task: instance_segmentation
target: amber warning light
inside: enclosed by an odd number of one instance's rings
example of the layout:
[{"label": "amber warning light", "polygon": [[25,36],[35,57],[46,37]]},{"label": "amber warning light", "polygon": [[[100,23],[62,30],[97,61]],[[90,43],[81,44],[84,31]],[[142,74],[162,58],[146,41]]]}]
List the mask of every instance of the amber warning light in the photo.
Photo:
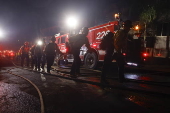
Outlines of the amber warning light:
[{"label": "amber warning light", "polygon": [[115,17],[115,19],[119,19],[119,13],[114,15]]},{"label": "amber warning light", "polygon": [[139,26],[137,24],[135,27],[135,30],[139,30]]}]

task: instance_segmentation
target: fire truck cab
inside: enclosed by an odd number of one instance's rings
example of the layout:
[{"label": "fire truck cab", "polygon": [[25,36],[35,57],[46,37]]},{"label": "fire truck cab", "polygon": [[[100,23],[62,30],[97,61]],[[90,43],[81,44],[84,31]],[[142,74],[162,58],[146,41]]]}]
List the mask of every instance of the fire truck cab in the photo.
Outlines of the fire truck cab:
[{"label": "fire truck cab", "polygon": [[57,34],[55,35],[56,39],[56,42],[59,48],[62,53],[66,53],[67,51],[67,49],[65,43],[69,41],[68,40],[69,36],[68,38],[69,34],[59,35],[61,34]]},{"label": "fire truck cab", "polygon": [[[119,26],[119,25],[118,21],[114,21],[110,22],[100,25],[89,28],[89,32],[87,36],[88,39],[91,47],[93,50],[93,52],[92,53],[88,53],[87,48],[83,45],[80,50],[80,57],[86,68],[90,68],[93,69],[97,67],[98,62],[103,61],[104,61],[105,51],[100,49],[99,46],[103,37],[109,32],[113,32],[114,33],[118,30]],[[56,42],[58,45],[60,50],[64,53],[68,52],[65,44],[68,40],[69,36],[69,34],[59,35],[57,33],[56,38]],[[66,59],[69,62],[73,62],[73,56],[70,54],[68,54]],[[135,37],[139,37],[139,35],[135,35]],[[134,63],[130,64],[131,65]],[[114,60],[113,61],[114,63]]]}]

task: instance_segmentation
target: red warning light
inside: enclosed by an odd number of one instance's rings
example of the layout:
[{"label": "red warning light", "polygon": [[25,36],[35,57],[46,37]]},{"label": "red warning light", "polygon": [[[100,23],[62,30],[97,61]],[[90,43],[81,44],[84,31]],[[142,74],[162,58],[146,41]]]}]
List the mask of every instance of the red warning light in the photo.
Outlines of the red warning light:
[{"label": "red warning light", "polygon": [[148,56],[148,53],[143,53],[143,56],[146,57]]},{"label": "red warning light", "polygon": [[160,52],[159,54],[156,55],[161,56]]},{"label": "red warning light", "polygon": [[93,47],[96,47],[98,45],[94,44],[93,43]]}]

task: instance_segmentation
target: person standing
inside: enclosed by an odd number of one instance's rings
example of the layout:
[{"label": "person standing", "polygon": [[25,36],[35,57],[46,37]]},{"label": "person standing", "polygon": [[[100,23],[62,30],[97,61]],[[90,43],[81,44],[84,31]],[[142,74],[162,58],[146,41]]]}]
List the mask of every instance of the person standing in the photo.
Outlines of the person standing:
[{"label": "person standing", "polygon": [[[87,27],[83,27],[81,31],[82,31],[82,34],[79,34],[75,36],[70,38],[69,42],[70,44],[71,49],[71,53],[73,54],[74,59],[73,63],[71,67],[70,76],[73,77],[78,77],[76,76],[80,74],[80,70],[81,60],[79,56],[80,52],[80,49],[83,45],[84,43],[88,49],[89,53],[91,50],[91,48],[87,37],[86,37],[88,33],[88,31],[89,31]],[[72,38],[72,40],[70,39]]]},{"label": "person standing", "polygon": [[123,29],[117,31],[114,37],[114,46],[117,53],[117,56],[116,61],[118,65],[119,80],[120,82],[124,82],[125,80],[124,74],[124,70],[125,60],[123,55],[124,51],[126,54],[127,49],[128,33],[130,30],[131,27],[132,29],[132,22],[129,20],[125,20],[127,21],[124,21],[123,25]]},{"label": "person standing", "polygon": [[36,44],[35,46],[35,44],[30,48],[31,60],[31,68],[34,69],[35,65],[35,57],[34,52]]},{"label": "person standing", "polygon": [[46,56],[47,66],[47,73],[50,73],[51,66],[53,65],[55,57],[57,53],[59,54],[63,54],[59,49],[57,44],[55,43],[56,39],[54,35],[51,39],[51,42],[48,44],[47,45],[45,48],[45,51],[44,52]]},{"label": "person standing", "polygon": [[104,37],[107,41],[107,42],[106,46],[107,44],[106,48],[105,52],[106,52],[104,59],[102,71],[101,75],[101,79],[100,82],[103,84],[107,84],[108,82],[106,80],[106,75],[108,71],[109,73],[109,69],[110,69],[113,57],[114,48],[113,41],[113,37],[115,35],[111,32],[110,32]]},{"label": "person standing", "polygon": [[22,45],[20,49],[21,59],[21,64],[22,68],[24,65],[24,61],[26,58],[26,63],[28,68],[29,66],[29,53],[30,47],[29,46],[29,42],[25,42],[23,46]]},{"label": "person standing", "polygon": [[38,41],[35,47],[34,53],[35,57],[35,70],[39,69],[38,70],[38,71],[42,70],[40,68],[41,63],[41,59],[43,55],[43,51],[42,42],[40,41],[39,43]]},{"label": "person standing", "polygon": [[42,48],[43,51],[41,61],[41,67],[42,71],[44,71],[44,67],[46,62],[46,56],[44,52],[46,46],[45,39],[43,39]]}]

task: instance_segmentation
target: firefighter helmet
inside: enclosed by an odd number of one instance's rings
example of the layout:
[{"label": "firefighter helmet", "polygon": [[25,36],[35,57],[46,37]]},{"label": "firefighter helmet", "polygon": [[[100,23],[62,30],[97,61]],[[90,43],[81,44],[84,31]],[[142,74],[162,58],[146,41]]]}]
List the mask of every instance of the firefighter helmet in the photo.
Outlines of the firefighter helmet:
[{"label": "firefighter helmet", "polygon": [[123,25],[128,27],[132,28],[132,22],[129,20],[127,20],[123,22]]},{"label": "firefighter helmet", "polygon": [[87,27],[83,27],[82,30],[82,34],[88,34],[89,29]]},{"label": "firefighter helmet", "polygon": [[52,38],[51,36],[51,41],[56,41],[56,39],[54,35]]},{"label": "firefighter helmet", "polygon": [[26,41],[24,44],[24,45],[28,45],[30,43]]}]

